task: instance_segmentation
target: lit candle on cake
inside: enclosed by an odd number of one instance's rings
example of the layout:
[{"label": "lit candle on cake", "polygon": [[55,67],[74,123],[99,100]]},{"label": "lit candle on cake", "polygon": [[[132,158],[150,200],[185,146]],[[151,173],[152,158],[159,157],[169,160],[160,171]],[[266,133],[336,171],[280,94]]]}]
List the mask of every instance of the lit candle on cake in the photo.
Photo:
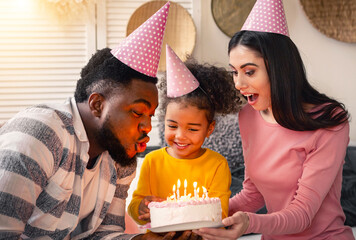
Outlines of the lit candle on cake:
[{"label": "lit candle on cake", "polygon": [[180,198],[179,189],[181,184],[180,179],[178,179],[177,184],[177,200],[181,199]]},{"label": "lit candle on cake", "polygon": [[196,190],[197,186],[197,182],[195,182],[193,183],[194,191],[194,197],[197,198],[198,198],[197,193],[197,188]]},{"label": "lit candle on cake", "polygon": [[207,190],[203,185],[202,189],[203,187],[203,198],[208,198]]},{"label": "lit candle on cake", "polygon": [[173,192],[174,200],[176,200],[176,194],[175,193],[176,189],[176,185],[174,183],[173,188]]},{"label": "lit candle on cake", "polygon": [[199,194],[200,188],[199,186],[197,189],[197,196],[199,199]]},{"label": "lit candle on cake", "polygon": [[187,180],[185,178],[184,183],[184,196],[186,196]]}]

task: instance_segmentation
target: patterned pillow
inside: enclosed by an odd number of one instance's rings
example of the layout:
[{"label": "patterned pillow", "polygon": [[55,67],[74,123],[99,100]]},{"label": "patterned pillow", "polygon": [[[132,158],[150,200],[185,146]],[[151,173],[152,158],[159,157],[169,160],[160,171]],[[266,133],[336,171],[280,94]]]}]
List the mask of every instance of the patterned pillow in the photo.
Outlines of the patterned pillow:
[{"label": "patterned pillow", "polygon": [[351,226],[356,226],[356,146],[348,146],[347,151],[345,159],[345,163],[343,167],[343,176],[341,196],[341,204],[345,214],[346,218],[345,224]]}]

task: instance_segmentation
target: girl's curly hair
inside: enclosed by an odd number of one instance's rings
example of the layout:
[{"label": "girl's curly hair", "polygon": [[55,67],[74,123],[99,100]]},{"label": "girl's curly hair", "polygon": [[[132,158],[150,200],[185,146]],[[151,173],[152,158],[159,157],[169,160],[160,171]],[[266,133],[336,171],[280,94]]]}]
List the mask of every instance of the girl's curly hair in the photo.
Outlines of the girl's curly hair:
[{"label": "girl's curly hair", "polygon": [[166,75],[162,77],[158,85],[160,91],[159,120],[163,120],[165,116],[167,105],[172,102],[176,102],[195,106],[199,109],[206,110],[207,114],[207,118],[209,123],[213,121],[215,117],[215,113],[224,115],[238,112],[244,103],[244,99],[240,93],[235,89],[232,76],[225,68],[215,66],[207,63],[199,64],[196,60],[191,57],[189,57],[185,64],[201,85],[197,89],[190,93],[176,98],[167,97],[167,90]]}]

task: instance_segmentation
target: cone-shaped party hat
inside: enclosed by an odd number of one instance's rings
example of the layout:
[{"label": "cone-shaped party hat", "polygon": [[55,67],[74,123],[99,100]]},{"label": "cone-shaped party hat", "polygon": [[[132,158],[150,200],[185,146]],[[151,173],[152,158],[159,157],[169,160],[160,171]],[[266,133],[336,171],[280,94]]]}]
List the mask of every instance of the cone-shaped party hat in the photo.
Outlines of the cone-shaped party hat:
[{"label": "cone-shaped party hat", "polygon": [[289,36],[288,28],[285,15],[283,4],[282,0],[257,0],[254,6],[246,20],[241,30],[255,31],[276,33],[284,35]]},{"label": "cone-shaped party hat", "polygon": [[165,29],[170,5],[170,2],[168,2],[163,6],[153,15],[121,42],[118,47],[112,50],[111,53],[122,62],[139,72],[152,77],[156,77],[159,62],[160,58],[163,39]]},{"label": "cone-shaped party hat", "polygon": [[192,73],[189,70],[181,60],[170,47],[166,44],[166,62],[167,96],[170,97],[179,97],[189,93],[193,91],[199,87],[199,83]]}]

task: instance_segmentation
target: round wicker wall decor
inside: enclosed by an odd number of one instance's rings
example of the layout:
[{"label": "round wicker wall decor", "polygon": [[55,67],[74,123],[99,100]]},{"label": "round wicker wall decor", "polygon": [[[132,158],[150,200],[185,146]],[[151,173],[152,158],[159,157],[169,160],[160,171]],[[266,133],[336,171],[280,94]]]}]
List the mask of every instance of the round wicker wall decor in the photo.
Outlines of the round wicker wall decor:
[{"label": "round wicker wall decor", "polygon": [[252,9],[256,1],[257,0],[211,0],[211,9],[214,20],[220,30],[228,36],[231,37],[237,32],[240,31],[245,21]]},{"label": "round wicker wall decor", "polygon": [[[165,71],[166,67],[166,44],[168,44],[175,52],[180,59],[184,62],[186,59],[187,55],[191,55],[193,51],[195,46],[196,36],[196,30],[195,25],[192,18],[187,10],[176,2],[171,2],[165,31],[162,45],[160,61],[158,67],[158,71]],[[137,8],[130,18],[127,26],[126,33],[127,36],[143,23],[150,17],[168,1],[157,1],[151,1],[144,4]]]},{"label": "round wicker wall decor", "polygon": [[312,25],[322,33],[329,37],[333,38],[340,41],[352,43],[356,42],[356,0],[300,0],[302,6],[308,18]]}]

